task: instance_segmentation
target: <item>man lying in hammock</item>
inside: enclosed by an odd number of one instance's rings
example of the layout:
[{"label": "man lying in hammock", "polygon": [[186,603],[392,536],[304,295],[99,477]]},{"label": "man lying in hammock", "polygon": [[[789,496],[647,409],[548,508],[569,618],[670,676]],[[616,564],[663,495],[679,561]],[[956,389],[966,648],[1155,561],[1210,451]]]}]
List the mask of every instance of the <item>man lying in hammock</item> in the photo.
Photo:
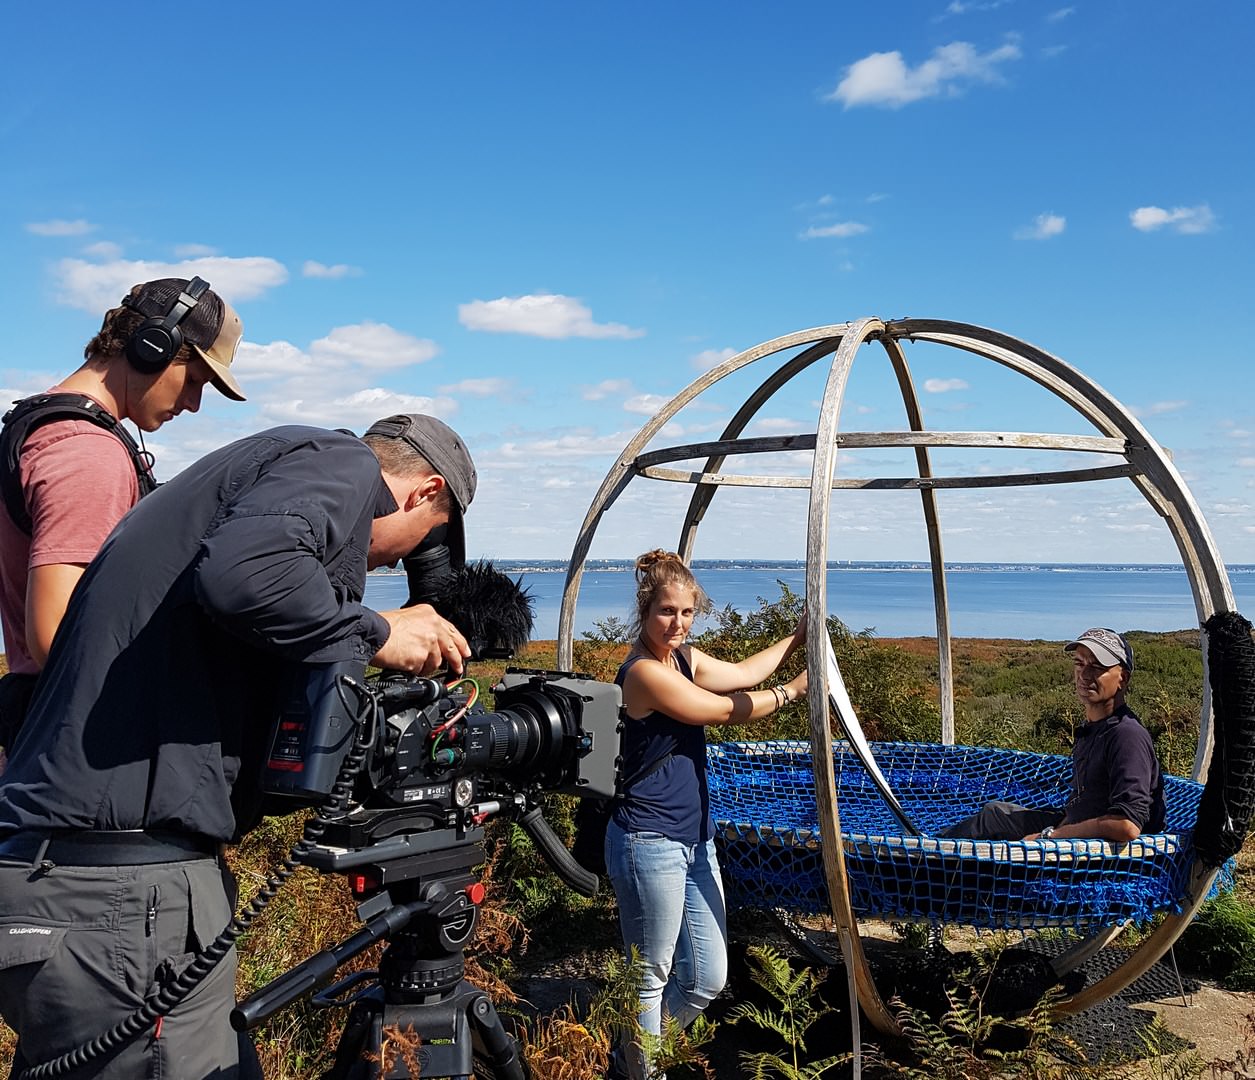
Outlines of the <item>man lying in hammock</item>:
[{"label": "man lying in hammock", "polygon": [[1029,808],[1003,801],[990,801],[976,814],[942,830],[938,835],[945,838],[1016,840],[1096,838],[1123,845],[1145,832],[1162,832],[1165,822],[1164,783],[1151,737],[1124,701],[1133,666],[1133,652],[1125,637],[1107,628],[1090,628],[1064,647],[1073,654],[1073,671],[1076,694],[1085,710],[1087,724],[1077,732],[1072,752],[1073,776],[1071,794],[1064,808]]}]

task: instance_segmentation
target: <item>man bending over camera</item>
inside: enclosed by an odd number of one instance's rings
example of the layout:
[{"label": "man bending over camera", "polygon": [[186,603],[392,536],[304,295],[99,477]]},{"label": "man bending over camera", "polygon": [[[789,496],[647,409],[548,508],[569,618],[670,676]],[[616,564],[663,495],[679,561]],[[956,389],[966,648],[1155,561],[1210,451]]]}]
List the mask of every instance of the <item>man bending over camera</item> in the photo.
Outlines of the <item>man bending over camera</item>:
[{"label": "man bending over camera", "polygon": [[[213,452],[139,503],[89,565],[56,637],[26,725],[0,783],[0,1013],[18,1034],[17,1070],[49,1060],[98,1037],[176,977],[230,921],[236,891],[219,853],[255,825],[261,814],[260,776],[272,727],[297,666],[359,660],[423,675],[445,667],[459,673],[470,650],[461,633],[426,604],[378,614],[362,605],[367,569],[394,563],[443,527],[455,563],[464,559],[463,514],[475,493],[476,471],[458,434],[433,417],[403,414],[378,422],[361,441],[346,433],[294,426],[271,429]],[[76,1077],[251,1077],[260,1075],[252,1046],[228,1027],[234,996],[234,950],[183,1002],[150,1029],[68,1075]]]}]

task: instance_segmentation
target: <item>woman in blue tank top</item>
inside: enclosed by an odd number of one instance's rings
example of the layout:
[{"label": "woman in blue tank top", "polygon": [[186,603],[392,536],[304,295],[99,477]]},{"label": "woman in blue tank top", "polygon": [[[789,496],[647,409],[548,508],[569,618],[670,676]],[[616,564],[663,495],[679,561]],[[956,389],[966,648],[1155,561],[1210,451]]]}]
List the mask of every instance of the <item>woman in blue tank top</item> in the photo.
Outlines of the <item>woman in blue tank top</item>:
[{"label": "woman in blue tank top", "polygon": [[646,1034],[645,1046],[627,1045],[619,1054],[614,1069],[636,1080],[650,1076],[646,1054],[669,1020],[686,1028],[722,990],[727,976],[726,913],[710,818],[706,778],[706,726],[746,722],[767,716],[807,693],[807,672],[773,688],[746,691],[771,676],[805,641],[804,619],[792,634],[736,664],[718,660],[685,643],[696,613],[709,611],[710,601],[678,554],[655,550],[638,558],[634,645],[617,675],[627,715],[622,744],[627,787],[606,832],[606,864],[616,895],[626,951],[635,949],[642,967],[640,1026]]}]

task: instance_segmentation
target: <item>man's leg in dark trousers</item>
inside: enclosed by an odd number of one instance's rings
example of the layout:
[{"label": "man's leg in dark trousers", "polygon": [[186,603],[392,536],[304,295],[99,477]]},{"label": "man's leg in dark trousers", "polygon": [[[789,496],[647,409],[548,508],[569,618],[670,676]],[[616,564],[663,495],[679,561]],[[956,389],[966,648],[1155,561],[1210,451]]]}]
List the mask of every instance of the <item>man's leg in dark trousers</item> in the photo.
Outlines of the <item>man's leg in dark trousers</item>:
[{"label": "man's leg in dark trousers", "polygon": [[1010,802],[990,801],[985,804],[979,812],[950,826],[936,834],[939,838],[956,839],[1019,840],[1048,826],[1058,825],[1062,818],[1062,811],[1055,809],[1031,809]]}]

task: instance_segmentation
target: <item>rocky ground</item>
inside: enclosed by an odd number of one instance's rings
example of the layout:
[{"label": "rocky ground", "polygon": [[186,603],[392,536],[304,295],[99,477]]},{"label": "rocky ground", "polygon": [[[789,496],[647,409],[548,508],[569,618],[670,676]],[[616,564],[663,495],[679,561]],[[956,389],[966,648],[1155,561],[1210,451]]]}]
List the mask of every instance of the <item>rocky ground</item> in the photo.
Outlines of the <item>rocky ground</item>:
[{"label": "rocky ground", "polygon": [[[1192,973],[1182,972],[1179,979],[1169,963],[1160,963],[1120,996],[1066,1022],[1065,1031],[1084,1047],[1091,1061],[1118,1048],[1128,1057],[1141,1059],[1128,1076],[1164,1077],[1169,1064],[1192,1054],[1209,1068],[1202,1075],[1228,1077],[1255,1076],[1255,1066],[1246,1072],[1241,1064],[1244,1055],[1255,1055],[1255,994],[1227,992]],[[517,1010],[525,1014],[546,1014],[573,1002],[578,1016],[600,987],[606,963],[617,947],[612,932],[582,928],[573,939],[581,943],[564,954],[535,955],[523,965],[511,986],[521,997]],[[745,926],[733,927],[733,977],[728,990],[710,1011],[717,1021],[744,995],[755,993],[742,959],[747,941],[767,941],[789,955],[799,956],[796,943],[767,920],[754,921],[748,940]],[[722,1023],[708,1054],[717,1080],[739,1080],[744,1074],[739,1060],[742,1050],[768,1048],[755,1042],[756,1033],[750,1026]],[[882,991],[907,968],[919,968],[918,954],[895,942],[887,927],[873,927],[864,940]],[[838,966],[830,969],[826,992],[836,1010],[825,1022],[820,1044],[808,1047],[816,1056],[850,1049],[849,1018],[844,970]],[[1154,1016],[1161,1017],[1169,1034],[1163,1041],[1164,1055],[1158,1058],[1145,1052],[1144,1036]],[[835,941],[821,931],[809,932],[810,943],[836,954]],[[946,949],[960,952],[965,944],[947,939]],[[864,1022],[863,1039],[876,1039]]]}]

